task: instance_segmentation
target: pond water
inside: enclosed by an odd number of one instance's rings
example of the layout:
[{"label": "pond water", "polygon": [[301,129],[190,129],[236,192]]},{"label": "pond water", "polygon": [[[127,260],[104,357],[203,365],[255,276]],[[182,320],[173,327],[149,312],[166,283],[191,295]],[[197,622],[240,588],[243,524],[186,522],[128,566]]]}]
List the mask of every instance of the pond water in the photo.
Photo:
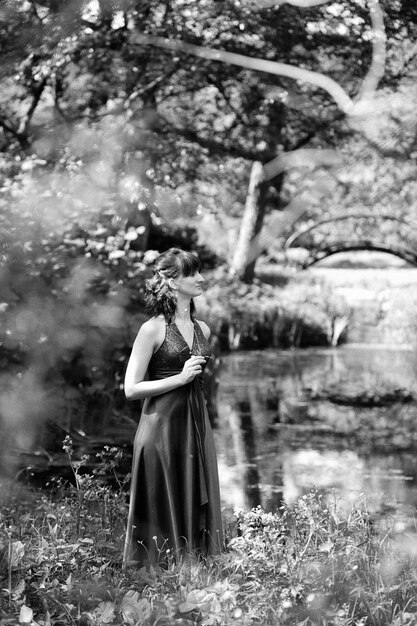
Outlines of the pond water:
[{"label": "pond water", "polygon": [[360,344],[330,349],[314,349],[287,351],[272,350],[234,353],[221,358],[216,399],[215,434],[218,452],[222,499],[226,511],[237,507],[250,508],[260,504],[267,510],[274,510],[284,502],[289,504],[312,489],[321,491],[325,498],[337,499],[340,507],[349,512],[353,504],[366,504],[370,512],[385,520],[389,518],[399,532],[413,527],[417,499],[417,355],[411,350]]},{"label": "pond water", "polygon": [[[339,505],[347,514],[354,503],[363,504],[383,522],[387,521],[399,531],[414,528],[414,518],[417,507],[417,353],[408,349],[349,344],[333,349],[319,349],[243,351],[224,355],[211,378],[209,405],[217,445],[222,501],[226,516],[236,507],[250,508],[260,505],[268,511],[274,510],[284,502],[289,504],[312,489],[320,490],[324,498],[338,499]],[[55,476],[71,477],[68,460],[62,451],[62,438],[66,431],[72,434],[77,454],[89,454],[93,464],[97,452],[109,443],[124,450],[123,462],[120,470],[123,475],[130,471],[132,447],[138,418],[122,413],[106,423],[96,420],[80,424],[76,415],[57,429],[59,442],[28,456],[23,454],[19,474],[42,486]]]}]

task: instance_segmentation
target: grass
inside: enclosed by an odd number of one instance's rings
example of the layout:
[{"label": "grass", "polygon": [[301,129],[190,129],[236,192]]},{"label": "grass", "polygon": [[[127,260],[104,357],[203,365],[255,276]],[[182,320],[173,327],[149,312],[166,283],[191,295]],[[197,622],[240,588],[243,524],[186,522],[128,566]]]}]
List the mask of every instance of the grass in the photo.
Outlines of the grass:
[{"label": "grass", "polygon": [[[325,502],[319,493],[311,491],[294,505],[269,514],[258,507],[250,511],[236,510],[234,518],[226,522],[228,544],[226,553],[203,561],[191,556],[183,560],[171,559],[166,568],[155,565],[149,568],[122,570],[121,561],[127,508],[124,485],[118,482],[116,470],[120,454],[116,449],[106,447],[100,455],[97,470],[91,475],[82,474],[84,459],[75,462],[71,441],[65,443],[74,474],[74,485],[58,485],[53,496],[43,492],[19,490],[15,484],[3,496],[0,520],[0,615],[2,624],[63,625],[97,626],[103,624],[126,624],[132,626],[203,625],[327,625],[344,626],[371,625],[412,626],[417,610],[417,555],[414,536],[397,536],[388,528],[381,528],[368,514],[365,503],[353,508],[349,515],[341,515],[336,502]],[[108,486],[110,476],[117,488]]]}]

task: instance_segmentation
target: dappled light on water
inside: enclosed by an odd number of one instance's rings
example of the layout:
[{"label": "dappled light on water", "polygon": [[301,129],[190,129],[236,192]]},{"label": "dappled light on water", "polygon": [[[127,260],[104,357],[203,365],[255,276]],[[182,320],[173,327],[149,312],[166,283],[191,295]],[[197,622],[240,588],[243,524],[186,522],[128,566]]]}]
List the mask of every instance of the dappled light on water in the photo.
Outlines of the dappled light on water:
[{"label": "dappled light on water", "polygon": [[276,510],[283,502],[290,504],[312,489],[318,489],[328,498],[337,500],[347,513],[355,503],[365,500],[369,510],[381,520],[391,521],[398,532],[413,525],[413,511],[417,505],[417,465],[414,458],[417,445],[417,409],[416,356],[412,351],[363,346],[324,350],[246,352],[223,357],[216,407],[218,411],[216,436],[219,455],[221,488],[225,508],[262,506],[269,510]]}]

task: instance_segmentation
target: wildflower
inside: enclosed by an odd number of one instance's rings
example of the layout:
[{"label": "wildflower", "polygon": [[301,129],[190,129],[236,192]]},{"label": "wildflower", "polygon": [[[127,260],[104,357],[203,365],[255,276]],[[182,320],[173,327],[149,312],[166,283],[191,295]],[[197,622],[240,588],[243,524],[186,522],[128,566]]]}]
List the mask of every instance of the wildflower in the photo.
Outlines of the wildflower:
[{"label": "wildflower", "polygon": [[226,602],[232,600],[234,600],[234,595],[230,590],[226,590],[223,594],[221,599]]}]

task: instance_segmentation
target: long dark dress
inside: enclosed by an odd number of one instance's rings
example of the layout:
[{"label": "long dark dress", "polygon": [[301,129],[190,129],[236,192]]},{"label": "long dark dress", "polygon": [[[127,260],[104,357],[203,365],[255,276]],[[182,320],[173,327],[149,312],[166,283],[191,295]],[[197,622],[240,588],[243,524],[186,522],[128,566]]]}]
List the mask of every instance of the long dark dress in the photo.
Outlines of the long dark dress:
[{"label": "long dark dress", "polygon": [[[142,565],[148,561],[163,564],[168,548],[174,558],[192,550],[204,555],[220,553],[222,546],[222,531],[217,461],[213,437],[202,389],[202,373],[191,382],[163,394],[145,399],[134,444],[130,502],[124,558],[124,563]],[[153,355],[149,363],[148,372],[151,380],[161,379],[181,372],[185,361],[193,354],[209,356],[211,351],[198,322],[194,322],[194,336],[191,350],[174,322],[167,324],[165,338],[161,346]]]}]

